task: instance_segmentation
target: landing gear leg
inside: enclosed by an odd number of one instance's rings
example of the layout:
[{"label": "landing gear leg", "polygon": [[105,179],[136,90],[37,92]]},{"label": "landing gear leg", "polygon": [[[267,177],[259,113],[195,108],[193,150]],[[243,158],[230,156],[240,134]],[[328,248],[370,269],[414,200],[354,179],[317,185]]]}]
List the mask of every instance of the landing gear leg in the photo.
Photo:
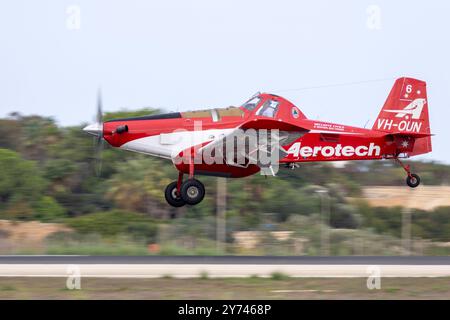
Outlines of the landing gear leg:
[{"label": "landing gear leg", "polygon": [[181,193],[181,187],[183,180],[183,176],[184,176],[183,172],[179,171],[179,173],[177,183],[177,192],[179,196]]},{"label": "landing gear leg", "polygon": [[191,205],[195,205],[199,203],[203,200],[205,193],[205,188],[203,184],[198,180],[194,178],[194,158],[191,156],[189,164],[189,179],[182,183],[180,190],[180,194],[182,198],[187,204]]},{"label": "landing gear leg", "polygon": [[[189,166],[189,179],[193,179],[194,177],[194,157],[192,156],[190,157]],[[194,152],[193,150],[192,152]]]},{"label": "landing gear leg", "polygon": [[394,158],[394,161],[401,165],[404,170],[406,171],[407,175],[406,179],[406,183],[409,187],[414,188],[415,188],[420,185],[420,178],[417,174],[413,173],[411,173],[409,165],[405,165],[400,159],[396,158]]}]

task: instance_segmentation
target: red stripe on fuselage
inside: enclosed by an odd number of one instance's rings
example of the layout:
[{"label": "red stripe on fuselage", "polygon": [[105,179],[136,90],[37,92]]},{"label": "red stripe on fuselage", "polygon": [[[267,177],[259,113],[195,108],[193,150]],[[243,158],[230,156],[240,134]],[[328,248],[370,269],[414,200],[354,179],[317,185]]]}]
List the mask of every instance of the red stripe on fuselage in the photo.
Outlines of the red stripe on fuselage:
[{"label": "red stripe on fuselage", "polygon": [[[150,136],[158,135],[162,133],[169,133],[182,130],[187,131],[201,130],[218,129],[227,129],[236,127],[243,123],[245,119],[241,117],[232,116],[234,117],[224,117],[218,122],[214,122],[210,117],[206,118],[185,118],[153,120],[130,120],[105,122],[103,126],[103,135],[105,140],[114,147],[119,147],[128,142],[138,139]],[[122,125],[128,125],[128,132],[120,133],[122,134],[115,133],[116,128]]]}]

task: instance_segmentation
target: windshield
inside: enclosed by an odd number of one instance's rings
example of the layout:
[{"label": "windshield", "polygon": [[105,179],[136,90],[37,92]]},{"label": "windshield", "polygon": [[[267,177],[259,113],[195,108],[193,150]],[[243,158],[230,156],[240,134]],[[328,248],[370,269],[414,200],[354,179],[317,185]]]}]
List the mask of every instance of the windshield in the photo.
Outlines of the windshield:
[{"label": "windshield", "polygon": [[261,100],[262,99],[258,96],[254,97],[253,97],[241,106],[250,111],[254,110]]},{"label": "windshield", "polygon": [[259,110],[258,109],[257,115],[269,117],[274,117],[278,109],[279,102],[271,99],[272,100],[267,100]]}]

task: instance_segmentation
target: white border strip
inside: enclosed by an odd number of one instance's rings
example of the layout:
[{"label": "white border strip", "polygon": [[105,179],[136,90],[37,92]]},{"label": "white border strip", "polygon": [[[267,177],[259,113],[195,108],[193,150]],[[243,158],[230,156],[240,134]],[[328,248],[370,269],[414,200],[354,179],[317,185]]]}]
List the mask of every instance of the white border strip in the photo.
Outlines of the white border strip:
[{"label": "white border strip", "polygon": [[[374,265],[275,265],[253,264],[238,265],[234,264],[116,264],[80,264],[76,265],[70,264],[1,264],[0,269],[0,277],[69,277],[74,265],[79,269],[81,277],[122,278],[156,278],[168,276],[176,278],[193,278],[200,277],[205,274],[212,278],[247,277],[254,276],[269,277],[276,271],[292,277],[348,278],[368,277]],[[376,265],[382,277],[450,277],[450,265]]]}]

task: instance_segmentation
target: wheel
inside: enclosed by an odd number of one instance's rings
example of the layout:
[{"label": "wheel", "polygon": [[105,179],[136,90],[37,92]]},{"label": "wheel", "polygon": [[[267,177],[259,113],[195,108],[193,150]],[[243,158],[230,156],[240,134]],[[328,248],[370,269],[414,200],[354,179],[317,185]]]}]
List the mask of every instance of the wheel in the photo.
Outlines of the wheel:
[{"label": "wheel", "polygon": [[193,205],[195,205],[199,203],[203,200],[205,193],[205,189],[203,184],[199,181],[195,179],[189,179],[184,182],[181,187],[181,196],[184,201],[188,204]]},{"label": "wheel", "polygon": [[166,200],[171,206],[176,207],[180,207],[184,205],[185,205],[185,201],[183,200],[181,196],[177,195],[177,181],[174,181],[167,186],[165,190],[165,198]]},{"label": "wheel", "polygon": [[414,188],[418,186],[419,186],[420,182],[420,177],[416,174],[410,174],[412,175],[408,175],[406,179],[406,182],[409,187]]}]

